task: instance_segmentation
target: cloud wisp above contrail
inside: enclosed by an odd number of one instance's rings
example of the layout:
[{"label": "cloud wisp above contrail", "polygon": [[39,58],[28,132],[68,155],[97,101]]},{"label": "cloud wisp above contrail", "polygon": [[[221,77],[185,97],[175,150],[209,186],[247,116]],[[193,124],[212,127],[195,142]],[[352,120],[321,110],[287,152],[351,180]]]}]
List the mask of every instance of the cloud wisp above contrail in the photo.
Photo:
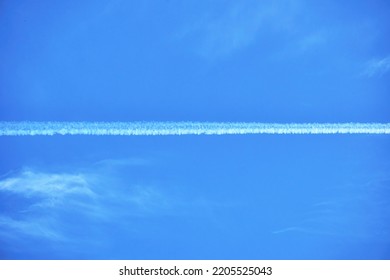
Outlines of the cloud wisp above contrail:
[{"label": "cloud wisp above contrail", "polygon": [[63,135],[81,135],[104,136],[155,136],[176,135],[223,135],[264,134],[390,134],[390,123],[267,123],[245,122],[0,122],[0,136],[31,136],[38,135],[42,136]]}]

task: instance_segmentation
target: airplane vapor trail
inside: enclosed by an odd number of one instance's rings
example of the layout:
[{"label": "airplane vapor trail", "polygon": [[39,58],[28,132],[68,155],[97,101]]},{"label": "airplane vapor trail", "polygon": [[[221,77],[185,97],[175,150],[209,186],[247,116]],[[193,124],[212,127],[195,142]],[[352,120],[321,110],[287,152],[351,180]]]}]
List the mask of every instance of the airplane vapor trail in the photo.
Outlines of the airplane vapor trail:
[{"label": "airplane vapor trail", "polygon": [[159,136],[170,135],[231,135],[235,134],[239,135],[248,134],[390,134],[390,123],[268,123],[246,122],[0,122],[0,136],[31,136],[38,135],[43,136],[62,135],[125,136],[150,136],[155,135]]}]

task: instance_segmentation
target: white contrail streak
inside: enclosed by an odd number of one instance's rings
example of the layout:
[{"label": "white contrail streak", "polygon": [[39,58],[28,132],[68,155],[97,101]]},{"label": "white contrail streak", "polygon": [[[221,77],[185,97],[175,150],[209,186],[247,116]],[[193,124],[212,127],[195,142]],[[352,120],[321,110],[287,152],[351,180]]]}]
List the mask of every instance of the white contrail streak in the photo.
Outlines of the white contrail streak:
[{"label": "white contrail streak", "polygon": [[138,135],[142,136],[159,135],[218,135],[241,134],[390,134],[390,123],[266,123],[244,122],[0,122],[0,136],[30,136],[39,135],[43,136],[60,135],[92,135],[97,136],[101,135],[114,136],[134,136]]}]

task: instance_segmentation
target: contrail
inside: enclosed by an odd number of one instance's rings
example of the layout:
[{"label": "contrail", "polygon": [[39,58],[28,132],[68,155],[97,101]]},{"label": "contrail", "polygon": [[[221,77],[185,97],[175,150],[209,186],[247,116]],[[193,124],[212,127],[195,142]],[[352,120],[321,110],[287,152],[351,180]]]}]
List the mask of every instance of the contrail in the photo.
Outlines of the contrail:
[{"label": "contrail", "polygon": [[63,135],[125,136],[180,135],[231,135],[235,134],[239,135],[248,134],[390,134],[390,123],[268,123],[246,122],[0,122],[0,136],[31,136],[38,135],[42,136]]}]

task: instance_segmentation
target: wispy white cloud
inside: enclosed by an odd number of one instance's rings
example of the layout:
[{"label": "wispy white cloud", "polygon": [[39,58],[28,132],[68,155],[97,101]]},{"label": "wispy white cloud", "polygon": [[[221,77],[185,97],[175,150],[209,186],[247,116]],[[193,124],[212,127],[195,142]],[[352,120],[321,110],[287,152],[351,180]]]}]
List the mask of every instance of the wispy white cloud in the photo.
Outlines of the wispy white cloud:
[{"label": "wispy white cloud", "polygon": [[131,159],[125,158],[120,158],[118,159],[107,159],[101,160],[95,163],[96,165],[106,167],[104,168],[110,167],[129,166],[146,166],[151,164],[151,161],[147,159],[143,158],[129,158]]},{"label": "wispy white cloud", "polygon": [[191,215],[191,212],[198,212],[196,199],[185,198],[178,194],[171,191],[161,181],[161,186],[146,182],[145,183],[133,182],[131,177],[126,176],[128,172],[121,172],[119,168],[124,164],[130,167],[136,165],[145,164],[146,160],[134,159],[107,159],[83,168],[83,171],[63,173],[47,172],[31,168],[25,169],[17,173],[9,174],[0,180],[0,202],[7,200],[8,207],[0,215],[0,234],[2,238],[11,240],[28,237],[46,239],[53,241],[70,242],[79,242],[80,238],[75,232],[89,232],[89,227],[93,228],[100,224],[123,226],[125,231],[137,231],[136,227],[130,225],[137,220],[161,216],[174,216]]},{"label": "wispy white cloud", "polygon": [[366,69],[363,73],[364,76],[371,77],[377,76],[380,77],[386,74],[390,71],[390,56],[389,56],[379,59],[373,59],[369,61],[366,65]]},{"label": "wispy white cloud", "polygon": [[58,241],[66,239],[61,229],[64,226],[55,218],[62,212],[69,212],[80,211],[81,215],[88,216],[95,211],[90,208],[95,208],[94,201],[98,196],[93,189],[91,182],[93,178],[89,177],[87,174],[79,173],[72,174],[68,173],[51,173],[38,171],[28,168],[18,173],[10,175],[0,181],[0,199],[3,200],[7,199],[11,201],[16,198],[15,206],[3,212],[0,216],[0,226],[3,236],[12,233],[12,238],[27,236],[49,239]]},{"label": "wispy white cloud", "polygon": [[263,31],[287,29],[291,29],[291,22],[296,6],[297,1],[284,0],[280,1],[234,1],[225,3],[225,7],[214,12],[210,10],[201,15],[197,22],[195,22],[183,32],[185,36],[197,38],[196,45],[201,55],[211,58],[215,58],[228,55],[253,43],[260,32]]},{"label": "wispy white cloud", "polygon": [[25,196],[43,196],[48,199],[60,199],[73,194],[78,195],[93,196],[94,192],[90,189],[88,180],[84,174],[48,173],[36,172],[32,170],[24,170],[17,176],[11,177],[0,181],[0,191],[5,191],[12,193],[21,194]]},{"label": "wispy white cloud", "polygon": [[306,53],[308,51],[316,49],[321,46],[327,43],[328,37],[328,33],[327,35],[325,31],[319,32],[321,31],[317,31],[317,32],[310,34],[307,35],[302,38],[298,41],[298,45],[297,50],[302,53]]},{"label": "wispy white cloud", "polygon": [[308,208],[306,216],[295,224],[282,228],[273,231],[274,234],[279,234],[292,233],[314,235],[326,235],[356,239],[372,239],[374,235],[378,241],[388,242],[388,238],[390,231],[388,220],[390,213],[389,202],[387,198],[389,183],[388,179],[379,178],[368,181],[367,183],[358,185],[352,184],[338,187],[337,197],[330,198],[326,200],[320,201]]},{"label": "wispy white cloud", "polygon": [[0,226],[3,230],[0,234],[0,236],[6,237],[12,239],[17,239],[21,234],[24,236],[29,236],[47,239],[58,241],[64,241],[64,237],[59,231],[55,229],[55,220],[48,219],[47,217],[43,218],[27,219],[19,219],[11,218],[7,216],[0,216]]}]

